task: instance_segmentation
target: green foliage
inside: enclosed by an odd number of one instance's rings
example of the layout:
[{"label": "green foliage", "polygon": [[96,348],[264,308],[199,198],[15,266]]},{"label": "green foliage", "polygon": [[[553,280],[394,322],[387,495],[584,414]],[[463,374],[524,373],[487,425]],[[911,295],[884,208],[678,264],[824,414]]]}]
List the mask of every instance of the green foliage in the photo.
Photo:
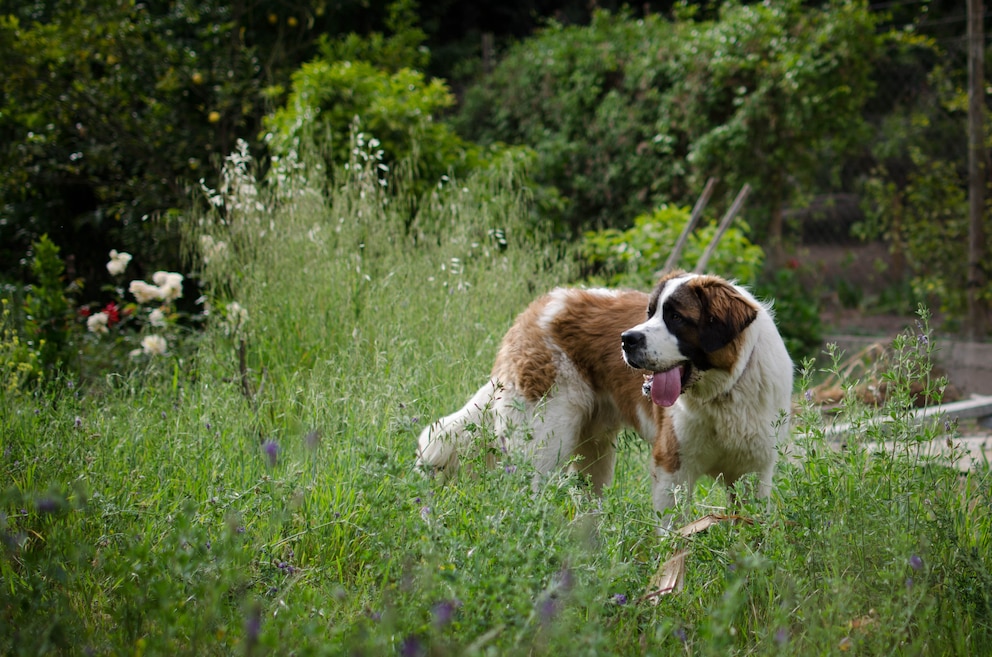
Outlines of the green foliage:
[{"label": "green foliage", "polygon": [[[968,221],[967,170],[959,156],[965,149],[953,149],[948,145],[963,141],[962,125],[966,110],[966,91],[953,72],[938,65],[918,73],[927,92],[923,97],[894,108],[880,122],[877,138],[870,149],[877,165],[863,181],[865,220],[855,227],[855,233],[866,240],[883,239],[888,243],[894,259],[906,265],[906,276],[911,289],[909,296],[936,304],[951,322],[960,319],[966,313]],[[891,57],[896,63],[903,63],[915,49],[936,53],[936,45],[925,41],[911,40],[890,43]],[[992,252],[992,221],[987,215],[985,221],[986,253]],[[992,301],[992,287],[985,286],[978,294],[987,303]]]},{"label": "green foliage", "polygon": [[555,185],[573,202],[567,214],[571,226],[615,225],[618,217],[637,215],[661,200],[684,204],[709,176],[719,176],[730,193],[747,181],[756,189],[747,207],[756,229],[764,233],[784,204],[808,188],[825,155],[836,161],[862,138],[861,109],[871,90],[870,65],[877,48],[874,19],[861,2],[836,2],[815,10],[794,2],[723,6],[718,20],[696,21],[682,17],[670,22],[654,14],[637,21],[598,12],[589,27],[552,26],[512,48],[490,77],[468,91],[456,124],[464,135],[484,143],[495,141],[531,144],[538,152],[542,181]]},{"label": "green foliage", "polygon": [[416,12],[419,3],[415,0],[394,0],[387,5],[385,23],[386,33],[374,31],[364,36],[353,32],[343,36],[331,37],[322,34],[318,44],[321,58],[327,62],[350,61],[364,61],[391,72],[397,72],[405,68],[424,70],[430,59],[430,52],[424,45],[426,34],[419,26]]},{"label": "green foliage", "polygon": [[799,275],[799,268],[791,262],[784,267],[767,267],[754,287],[755,294],[760,298],[773,301],[774,317],[790,354],[795,362],[799,362],[806,358],[815,358],[821,351],[823,344],[823,325],[820,315],[820,307],[816,291],[808,288]]},{"label": "green foliage", "polygon": [[[580,248],[584,261],[592,268],[594,281],[609,286],[629,286],[647,290],[653,284],[668,258],[671,246],[675,244],[690,216],[689,209],[662,204],[650,214],[644,214],[635,218],[633,227],[624,231],[609,229],[586,233]],[[707,271],[749,285],[756,281],[764,262],[764,253],[760,247],[751,243],[745,235],[747,225],[739,224],[728,228],[709,262]],[[674,266],[691,270],[698,261],[716,233],[717,225],[712,222],[696,230],[690,235],[679,261]]]},{"label": "green foliage", "polygon": [[684,167],[671,160],[677,145],[659,123],[662,91],[669,86],[669,71],[663,59],[673,37],[673,27],[656,15],[637,22],[599,11],[589,27],[566,27],[555,24],[510,49],[490,76],[466,92],[462,108],[453,120],[462,135],[482,143],[503,142],[527,144],[537,149],[539,180],[558,188],[569,201],[566,218],[573,228],[615,224],[618,217],[638,215],[676,186]]},{"label": "green foliage", "polygon": [[[302,158],[301,149],[308,143],[327,156],[327,166],[333,170],[342,164],[346,169],[356,157],[375,160],[379,182],[407,204],[408,224],[412,222],[420,204],[434,189],[452,176],[460,177],[485,168],[499,169],[501,160],[529,161],[534,158],[529,148],[494,145],[485,148],[462,139],[447,124],[436,119],[437,115],[454,105],[455,99],[443,81],[438,79],[427,80],[422,72],[403,67],[393,72],[364,61],[330,61],[318,59],[304,65],[293,77],[292,90],[287,104],[266,120],[266,144],[275,162],[297,162]],[[554,207],[557,198],[554,189],[534,189],[544,208]]]},{"label": "green foliage", "polygon": [[65,270],[59,248],[44,234],[32,247],[34,252],[31,267],[36,283],[32,285],[25,296],[24,311],[24,323],[28,347],[35,351],[43,368],[50,370],[64,366],[71,357],[70,343],[75,327],[74,307],[68,296],[78,291],[81,286],[81,281],[65,282]]},{"label": "green foliage", "polygon": [[[386,155],[386,162],[393,163],[411,158],[414,142],[422,140],[438,148],[423,154],[425,160],[434,160],[442,165],[462,143],[445,125],[434,121],[433,116],[453,104],[455,100],[441,80],[427,81],[420,72],[405,68],[390,73],[364,61],[346,61],[330,62],[319,59],[304,65],[293,77],[292,91],[286,105],[267,120],[267,142],[274,155],[283,156],[298,148],[302,138],[314,136],[329,138],[334,163],[341,164],[348,162],[351,154],[350,136],[353,126],[377,139]],[[441,167],[431,184],[446,170]],[[435,164],[428,167],[436,172],[439,167]]]},{"label": "green foliage", "polygon": [[0,300],[0,390],[10,394],[27,389],[42,376],[42,367],[38,351],[32,345],[21,339],[20,330],[16,323],[12,312],[10,299],[4,298]]},{"label": "green foliage", "polygon": [[684,132],[689,145],[686,156],[698,178],[718,175],[734,190],[747,181],[756,189],[748,204],[764,210],[772,223],[769,227],[775,238],[780,236],[781,227],[775,225],[785,204],[810,188],[825,156],[835,161],[859,148],[867,135],[861,112],[873,89],[871,64],[878,51],[874,17],[863,2],[830,2],[815,10],[806,9],[800,2],[739,5],[730,3],[721,10],[719,22],[687,27],[678,43],[677,61],[686,73],[674,82],[670,98],[679,101],[676,117],[679,132]]},{"label": "green foliage", "polygon": [[315,54],[318,35],[382,30],[384,20],[397,27],[411,25],[415,3],[357,0],[329,3],[322,0],[285,0],[250,3],[213,0],[161,3],[54,0],[47,2],[0,1],[0,58],[5,64],[0,83],[0,273],[6,279],[23,277],[16,264],[32,242],[46,232],[86,280],[103,283],[102,257],[111,247],[133,252],[149,270],[176,266],[177,225],[160,219],[187,202],[188,187],[215,174],[213,160],[230,152],[239,136],[258,135],[263,117],[284,101],[292,71]]},{"label": "green foliage", "polygon": [[260,92],[261,81],[250,69],[258,66],[258,58],[244,42],[237,12],[226,6],[180,3],[163,10],[143,4],[59,1],[43,12],[29,4],[6,16],[0,24],[0,52],[5,62],[0,127],[3,167],[0,171],[0,212],[5,216],[0,241],[14,252],[25,247],[24,238],[47,232],[76,256],[88,279],[99,273],[99,264],[89,260],[87,248],[105,252],[107,243],[142,252],[148,260],[162,261],[169,249],[151,245],[168,243],[166,226],[144,220],[178,204],[184,192],[177,181],[203,176],[212,153],[225,150],[233,132],[244,128],[259,109],[252,101]]}]

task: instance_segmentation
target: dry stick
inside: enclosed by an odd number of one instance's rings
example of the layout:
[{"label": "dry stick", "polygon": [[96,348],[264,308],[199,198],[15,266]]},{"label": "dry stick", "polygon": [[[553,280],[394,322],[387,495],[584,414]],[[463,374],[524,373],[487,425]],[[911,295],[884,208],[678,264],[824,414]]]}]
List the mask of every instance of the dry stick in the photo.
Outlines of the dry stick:
[{"label": "dry stick", "polygon": [[710,177],[702,193],[698,199],[692,211],[689,219],[668,257],[662,270],[657,275],[664,274],[672,270],[678,260],[690,234],[694,229],[700,218],[704,209],[708,202],[718,179]]},{"label": "dry stick", "polygon": [[751,190],[750,185],[745,183],[738,194],[730,208],[721,220],[720,224],[716,233],[704,252],[696,266],[694,273],[702,273],[705,269],[711,257],[723,235],[730,224],[739,212]]}]

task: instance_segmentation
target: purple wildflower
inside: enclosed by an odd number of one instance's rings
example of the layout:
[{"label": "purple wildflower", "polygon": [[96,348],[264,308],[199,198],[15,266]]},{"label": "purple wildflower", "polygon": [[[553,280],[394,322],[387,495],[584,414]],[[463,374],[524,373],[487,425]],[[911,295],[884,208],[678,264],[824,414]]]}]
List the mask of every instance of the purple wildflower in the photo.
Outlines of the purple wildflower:
[{"label": "purple wildflower", "polygon": [[420,510],[420,515],[423,520],[426,521],[429,519],[430,513],[430,507],[424,505]]},{"label": "purple wildflower", "polygon": [[81,417],[79,416],[75,416],[74,420],[74,424],[76,429],[80,429],[82,427],[83,421]]},{"label": "purple wildflower", "polygon": [[441,629],[450,623],[456,610],[461,606],[461,602],[456,599],[442,601],[435,605],[432,611],[433,623],[437,629]]},{"label": "purple wildflower", "polygon": [[789,631],[785,627],[777,629],[775,636],[775,642],[780,646],[784,646],[789,640]]},{"label": "purple wildflower", "polygon": [[409,635],[404,639],[400,649],[400,654],[404,657],[418,657],[427,654],[419,638],[415,635]]},{"label": "purple wildflower", "polygon": [[612,598],[613,603],[619,606],[626,605],[628,601],[628,599],[626,595],[622,593],[616,593]]},{"label": "purple wildflower", "polygon": [[686,630],[682,627],[678,627],[673,631],[673,635],[684,645],[687,641],[687,635]]},{"label": "purple wildflower", "polygon": [[260,633],[262,617],[261,606],[256,602],[251,608],[245,621],[244,629],[245,635],[246,653],[251,653],[254,647],[257,645]]},{"label": "purple wildflower", "polygon": [[923,566],[923,562],[921,558],[917,555],[913,555],[909,558],[908,562],[911,568],[915,571],[919,571]]},{"label": "purple wildflower", "polygon": [[55,497],[47,496],[37,500],[36,506],[37,511],[42,514],[49,514],[57,512],[60,508],[61,504]]},{"label": "purple wildflower", "polygon": [[273,440],[268,440],[263,443],[262,448],[267,460],[269,467],[275,467],[278,458],[279,446],[277,442]]},{"label": "purple wildflower", "polygon": [[538,611],[542,624],[548,625],[553,621],[559,610],[559,601],[552,596],[547,596],[540,603]]}]

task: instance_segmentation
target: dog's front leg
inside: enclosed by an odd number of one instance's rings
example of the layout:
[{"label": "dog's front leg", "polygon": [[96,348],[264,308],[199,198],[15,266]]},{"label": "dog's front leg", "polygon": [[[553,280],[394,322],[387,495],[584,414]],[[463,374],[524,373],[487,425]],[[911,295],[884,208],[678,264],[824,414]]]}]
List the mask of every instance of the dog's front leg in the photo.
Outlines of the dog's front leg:
[{"label": "dog's front leg", "polygon": [[[651,470],[652,480],[652,500],[654,509],[660,520],[659,530],[664,533],[671,529],[673,522],[683,522],[690,506],[694,479],[681,469],[674,472],[669,472],[659,465],[654,465]],[[681,512],[676,511],[678,507],[682,508]],[[684,498],[679,502],[678,497]]]}]

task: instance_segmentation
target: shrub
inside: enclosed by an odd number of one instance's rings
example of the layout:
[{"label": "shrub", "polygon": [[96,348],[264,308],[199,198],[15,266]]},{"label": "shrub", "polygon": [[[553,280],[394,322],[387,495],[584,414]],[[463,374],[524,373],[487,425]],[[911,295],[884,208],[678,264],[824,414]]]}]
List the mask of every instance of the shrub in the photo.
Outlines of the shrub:
[{"label": "shrub", "polygon": [[409,173],[394,179],[412,186],[411,193],[405,196],[415,210],[417,201],[447,175],[461,175],[488,164],[494,152],[465,141],[435,116],[455,104],[455,100],[443,81],[436,79],[428,81],[421,72],[407,68],[391,72],[364,61],[329,61],[318,59],[304,65],[294,74],[290,96],[286,104],[266,120],[266,141],[274,160],[297,158],[302,145],[316,141],[318,149],[327,153],[331,169],[348,163],[352,157],[352,133],[360,133],[378,160],[379,175],[384,184],[388,170],[399,167]]}]

